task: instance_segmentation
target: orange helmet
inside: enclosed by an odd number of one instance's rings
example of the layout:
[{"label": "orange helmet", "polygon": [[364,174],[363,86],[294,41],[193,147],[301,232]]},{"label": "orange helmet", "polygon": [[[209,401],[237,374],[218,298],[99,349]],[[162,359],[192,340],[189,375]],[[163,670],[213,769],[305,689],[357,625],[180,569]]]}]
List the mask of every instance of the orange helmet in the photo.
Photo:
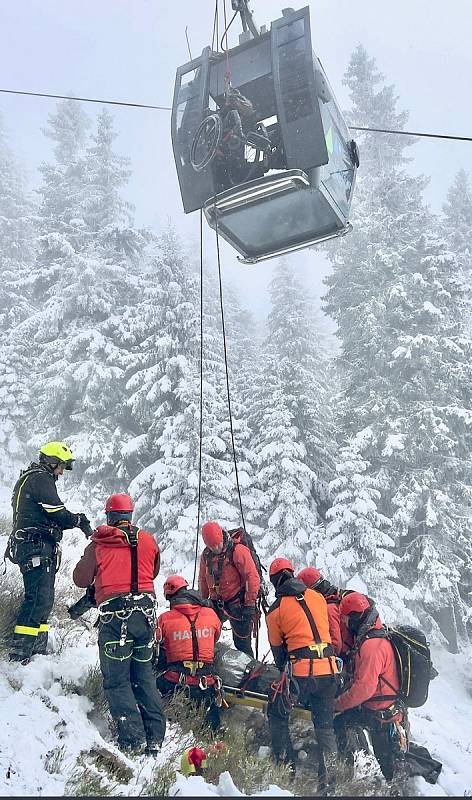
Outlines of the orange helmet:
[{"label": "orange helmet", "polygon": [[172,575],[166,578],[163,588],[164,596],[167,598],[172,596],[178,591],[182,588],[187,588],[188,584],[187,580],[183,577],[179,575]]},{"label": "orange helmet", "polygon": [[291,562],[287,559],[283,557],[279,557],[274,560],[271,564],[269,570],[269,577],[271,578],[278,573],[284,570],[294,572],[294,568]]},{"label": "orange helmet", "polygon": [[313,567],[306,567],[300,571],[300,572],[297,576],[298,579],[304,583],[307,588],[313,588],[322,578],[321,572],[317,569]]},{"label": "orange helmet", "polygon": [[222,545],[224,540],[224,535],[223,528],[215,521],[207,521],[202,527],[201,531],[203,540],[206,546],[211,549]]}]

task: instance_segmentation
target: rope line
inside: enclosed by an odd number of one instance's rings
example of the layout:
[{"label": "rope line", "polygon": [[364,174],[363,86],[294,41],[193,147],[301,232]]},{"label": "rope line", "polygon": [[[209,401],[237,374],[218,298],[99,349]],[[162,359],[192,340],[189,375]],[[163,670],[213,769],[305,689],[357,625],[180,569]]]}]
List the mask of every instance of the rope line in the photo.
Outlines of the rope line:
[{"label": "rope line", "polygon": [[86,97],[80,97],[47,93],[43,93],[27,91],[4,89],[0,89],[0,93],[35,97],[68,100],[100,104],[157,110],[162,110],[171,111],[172,107],[133,102],[117,101],[105,99],[101,99]]},{"label": "rope line", "polygon": [[445,140],[461,141],[472,142],[472,137],[444,134],[439,134],[424,132],[417,132],[368,127],[364,127],[348,126],[352,130],[364,132],[383,133],[397,135],[410,136],[424,138],[444,139]]},{"label": "rope line", "polygon": [[219,235],[217,213],[215,208],[215,235],[219,283],[220,305],[225,368],[228,414],[229,417],[231,440],[236,482],[242,525],[246,530],[240,487],[235,442],[232,413],[228,363],[226,339],[224,308],[222,280],[219,240]]},{"label": "rope line", "polygon": [[[226,333],[221,264],[219,233],[217,213],[215,208],[215,234],[219,287],[220,310],[224,356],[226,388],[228,412],[233,460],[235,472],[236,485],[240,510],[242,525],[245,530],[245,522],[240,487],[233,422],[230,387],[228,360],[226,338]],[[218,3],[219,0],[215,0],[215,27],[217,47],[219,40],[219,26]],[[226,4],[224,0],[223,1],[225,27],[227,25],[226,18]],[[216,205],[216,190],[213,177],[214,201]],[[217,90],[219,93],[219,88],[217,85]]]},{"label": "rope line", "polygon": [[204,330],[203,327],[203,230],[203,212],[200,208],[200,387],[199,410],[199,447],[198,470],[198,494],[197,517],[197,526],[195,546],[194,568],[192,582],[192,588],[195,588],[198,557],[199,538],[201,518],[202,460],[203,438],[203,341]]},{"label": "rope line", "polygon": [[[24,96],[84,102],[125,107],[167,111],[172,111],[172,107],[168,106],[102,99],[86,97],[78,97],[66,95],[7,89],[0,89],[0,93],[7,94]],[[472,136],[466,136],[425,132],[418,132],[406,131],[395,129],[368,127],[362,127],[351,125],[348,126],[350,130],[362,132],[381,133],[393,135],[408,136],[412,136],[420,138],[429,138],[449,141],[472,142]],[[214,44],[214,35],[213,37],[212,49]]]}]

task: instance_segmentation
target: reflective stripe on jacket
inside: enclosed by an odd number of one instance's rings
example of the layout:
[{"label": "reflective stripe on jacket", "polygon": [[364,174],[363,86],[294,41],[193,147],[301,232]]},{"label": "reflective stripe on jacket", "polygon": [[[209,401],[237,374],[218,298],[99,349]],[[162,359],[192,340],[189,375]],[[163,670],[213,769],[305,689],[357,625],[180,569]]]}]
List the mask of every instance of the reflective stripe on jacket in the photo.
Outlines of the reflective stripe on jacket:
[{"label": "reflective stripe on jacket", "polygon": [[78,515],[67,510],[58,495],[55,476],[48,467],[33,463],[20,476],[15,485],[12,496],[12,505],[14,530],[34,529],[41,533],[48,534],[53,527],[59,532],[58,539],[63,530],[76,527],[78,523]]}]

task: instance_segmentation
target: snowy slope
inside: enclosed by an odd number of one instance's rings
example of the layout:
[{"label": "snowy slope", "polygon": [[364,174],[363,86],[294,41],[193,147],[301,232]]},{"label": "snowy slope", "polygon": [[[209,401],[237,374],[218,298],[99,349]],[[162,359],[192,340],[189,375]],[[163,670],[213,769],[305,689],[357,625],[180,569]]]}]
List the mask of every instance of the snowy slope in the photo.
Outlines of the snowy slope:
[{"label": "snowy slope", "polygon": [[[9,796],[30,795],[60,796],[77,767],[77,758],[92,749],[105,748],[131,770],[127,782],[110,788],[110,794],[138,795],[151,777],[153,763],[144,757],[131,760],[122,756],[112,743],[108,730],[99,731],[93,721],[93,709],[89,700],[77,693],[83,684],[88,669],[97,662],[97,650],[91,634],[85,630],[76,636],[73,644],[63,648],[62,652],[46,657],[37,656],[28,666],[19,666],[0,661],[0,713],[3,724],[0,728],[0,794]],[[463,795],[472,792],[472,737],[470,726],[472,699],[464,687],[467,663],[463,657],[436,653],[436,663],[442,674],[432,683],[430,699],[425,707],[410,714],[415,739],[428,747],[433,755],[443,761],[444,769],[437,786],[430,786],[420,779],[415,779],[414,794],[434,796]],[[217,787],[208,785],[200,778],[185,779],[178,774],[172,791],[182,796],[239,795],[228,773],[223,773]],[[185,742],[176,738],[175,728],[170,726],[158,763],[174,760],[176,765]],[[272,789],[265,794],[281,794],[282,790]]]}]

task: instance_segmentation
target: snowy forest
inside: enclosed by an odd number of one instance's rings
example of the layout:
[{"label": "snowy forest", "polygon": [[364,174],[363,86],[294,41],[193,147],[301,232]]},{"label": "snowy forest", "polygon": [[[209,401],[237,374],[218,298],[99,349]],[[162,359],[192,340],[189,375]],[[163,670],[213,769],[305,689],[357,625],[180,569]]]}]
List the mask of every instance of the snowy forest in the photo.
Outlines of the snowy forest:
[{"label": "snowy forest", "polygon": [[[336,586],[357,586],[375,600],[383,619],[421,626],[431,642],[457,654],[467,646],[472,627],[472,298],[470,293],[472,217],[472,189],[468,173],[461,169],[450,187],[440,214],[433,214],[424,197],[428,176],[416,173],[411,163],[416,138],[364,133],[357,136],[361,156],[349,236],[324,246],[331,268],[320,310],[289,257],[279,261],[270,286],[270,311],[264,320],[246,310],[235,286],[224,286],[225,318],[235,444],[245,521],[264,564],[278,554],[291,558],[296,568],[316,564]],[[16,155],[8,117],[0,120],[0,487],[6,528],[10,514],[9,497],[17,476],[47,440],[66,440],[77,462],[58,489],[71,507],[86,511],[95,524],[103,520],[104,498],[114,492],[130,492],[136,503],[135,521],[154,533],[161,548],[163,568],[192,577],[197,526],[199,442],[200,298],[198,253],[179,232],[176,219],[161,231],[138,228],[124,193],[134,165],[116,149],[114,118],[107,108],[94,115],[82,102],[59,101],[43,132],[54,144],[54,158],[39,165],[40,185],[33,192]],[[231,443],[217,275],[207,263],[204,276],[202,520],[216,519],[229,528],[241,523]],[[388,79],[361,45],[352,54],[344,78],[351,97],[347,123],[405,129],[409,116]],[[317,250],[307,251],[316,268]]]}]

